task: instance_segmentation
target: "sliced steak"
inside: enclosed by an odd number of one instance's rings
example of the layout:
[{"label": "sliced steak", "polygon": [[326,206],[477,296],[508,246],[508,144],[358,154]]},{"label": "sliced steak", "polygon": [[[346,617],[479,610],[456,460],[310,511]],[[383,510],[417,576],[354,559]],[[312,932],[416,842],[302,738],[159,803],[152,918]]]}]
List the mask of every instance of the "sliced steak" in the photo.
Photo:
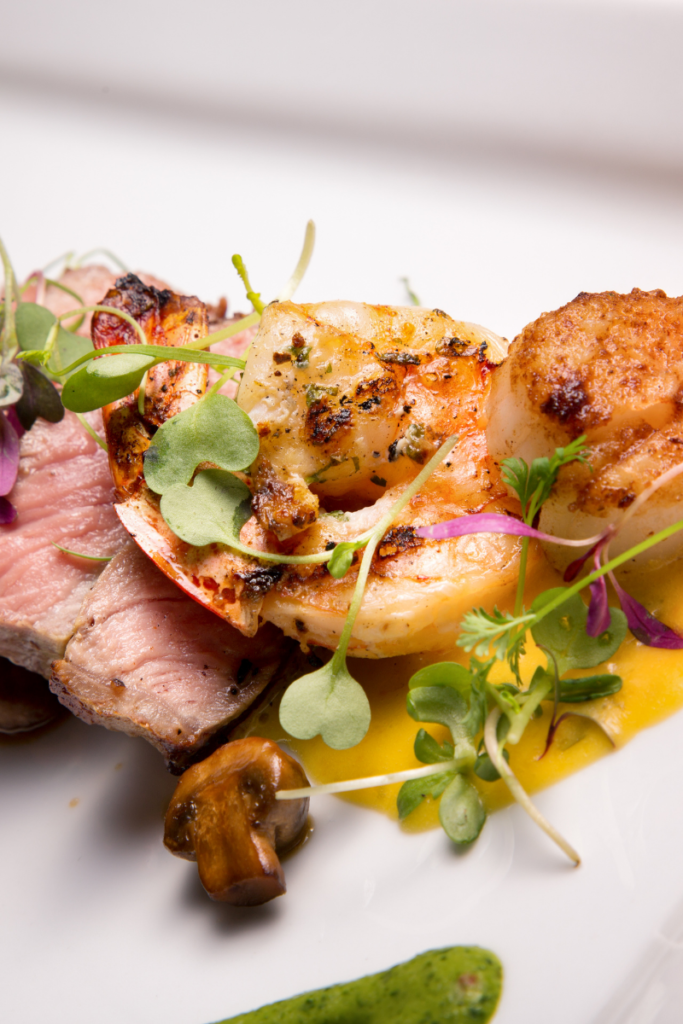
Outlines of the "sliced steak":
[{"label": "sliced steak", "polygon": [[291,645],[276,628],[267,625],[251,640],[182,593],[133,543],[129,543],[109,564],[86,599],[64,657],[54,665],[50,686],[62,702],[85,721],[146,738],[163,753],[171,770],[179,771],[215,746],[218,732],[236,720],[271,681],[291,650]]},{"label": "sliced steak", "polygon": [[[127,539],[112,506],[113,489],[106,454],[86,432],[73,414],[67,412],[60,424],[50,424],[40,418],[21,440],[21,457],[17,481],[9,497],[19,513],[12,524],[0,526],[0,655],[49,678],[51,661],[62,656],[84,598],[106,564],[69,556],[57,550],[52,542],[86,555],[113,555]],[[88,417],[94,426],[100,422],[99,412]]]}]

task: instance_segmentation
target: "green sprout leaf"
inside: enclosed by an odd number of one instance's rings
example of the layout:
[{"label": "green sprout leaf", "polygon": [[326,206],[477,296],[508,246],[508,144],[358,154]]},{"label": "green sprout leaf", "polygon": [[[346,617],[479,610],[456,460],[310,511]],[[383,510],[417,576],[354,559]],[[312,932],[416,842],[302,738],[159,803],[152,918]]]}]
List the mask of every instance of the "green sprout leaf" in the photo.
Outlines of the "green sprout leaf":
[{"label": "green sprout leaf", "polygon": [[451,771],[441,773],[407,781],[402,785],[397,797],[397,807],[399,819],[403,820],[417,808],[428,795],[435,800],[439,798],[446,787],[454,778],[456,773]]},{"label": "green sprout leaf", "polygon": [[344,659],[333,657],[325,666],[304,676],[292,683],[283,696],[280,708],[280,722],[290,735],[303,739],[310,739],[319,734],[327,745],[334,749],[344,749],[357,745],[363,738],[369,728],[371,713],[368,699],[361,685],[349,673]]},{"label": "green sprout leaf", "polygon": [[587,677],[576,677],[560,680],[558,697],[559,701],[566,703],[578,703],[612,695],[618,692],[622,686],[622,680],[620,676],[612,674],[601,674]]},{"label": "green sprout leaf", "polygon": [[[21,303],[16,310],[16,326],[19,345],[24,353],[44,351],[50,332],[57,326],[57,319],[48,309],[33,303]],[[45,368],[54,376],[62,376],[66,367],[93,349],[92,342],[59,326]]]},{"label": "green sprout leaf", "polygon": [[181,482],[170,487],[163,494],[160,505],[163,517],[175,534],[187,543],[197,546],[218,542],[233,545],[239,541],[240,530],[250,515],[250,493],[246,485],[231,473],[221,470],[206,470],[198,473],[191,487]]},{"label": "green sprout leaf", "polygon": [[[393,521],[452,449],[458,438],[453,436],[447,439],[388,511],[363,541],[365,547],[347,616],[337,647],[330,662],[314,673],[302,677],[290,685],[283,698],[280,708],[280,722],[287,732],[298,738],[307,739],[320,733],[327,744],[336,749],[344,749],[360,742],[369,727],[370,707],[362,687],[351,676],[346,666],[346,655],[356,617],[359,612],[373,557],[378,544]],[[467,703],[452,689],[453,697],[460,700],[462,708],[467,709]],[[347,554],[339,557],[338,569],[342,568]],[[361,545],[361,537],[355,543]]]},{"label": "green sprout leaf", "polygon": [[92,360],[70,377],[63,388],[62,401],[66,408],[78,413],[91,411],[129,395],[139,387],[143,376],[155,362],[154,358],[137,354],[122,353]]},{"label": "green sprout leaf", "polygon": [[461,774],[457,774],[444,790],[439,807],[439,820],[444,830],[451,840],[458,845],[469,845],[478,837],[486,821],[486,812],[477,789]]},{"label": "green sprout leaf", "polygon": [[[588,609],[577,593],[530,627],[532,635],[538,645],[551,651],[557,662],[557,669],[560,676],[570,669],[591,668],[607,660],[614,654],[625,638],[627,630],[626,616],[620,609],[610,608],[611,617],[609,629],[595,638],[586,633]],[[532,604],[533,613],[541,611],[545,605],[565,592],[567,588],[553,588],[542,593]]]},{"label": "green sprout leaf", "polygon": [[[448,755],[474,764],[476,754],[473,744],[474,737],[484,724],[478,694],[473,701],[472,675],[461,666],[454,663],[441,663],[421,670],[411,678],[407,698],[407,711],[416,721],[438,723],[449,727],[453,740],[455,750]],[[420,756],[416,739],[416,756]]]},{"label": "green sprout leaf", "polygon": [[[474,767],[475,774],[484,781],[491,782],[497,781],[501,778],[500,774],[486,751],[482,751],[477,757]],[[506,761],[509,761],[509,754],[507,750],[503,749],[502,754]]]},{"label": "green sprout leaf", "polygon": [[341,542],[336,545],[327,564],[330,575],[337,579],[343,578],[352,566],[355,552],[365,545],[366,541],[358,542]]},{"label": "green sprout leaf", "polygon": [[428,764],[452,760],[454,756],[454,748],[452,744],[447,742],[440,744],[425,730],[421,728],[417,733],[414,745],[414,750],[416,758],[422,762]]},{"label": "green sprout leaf", "polygon": [[43,306],[28,302],[21,302],[15,311],[15,323],[19,345],[22,350],[43,349],[49,333],[56,321],[55,315],[49,310]]},{"label": "green sprout leaf", "polygon": [[256,458],[259,448],[258,435],[250,419],[233,400],[215,393],[169,420],[159,428],[145,456],[145,477],[150,489],[160,494],[179,483],[188,484],[200,462],[209,462],[227,471],[246,469]]}]

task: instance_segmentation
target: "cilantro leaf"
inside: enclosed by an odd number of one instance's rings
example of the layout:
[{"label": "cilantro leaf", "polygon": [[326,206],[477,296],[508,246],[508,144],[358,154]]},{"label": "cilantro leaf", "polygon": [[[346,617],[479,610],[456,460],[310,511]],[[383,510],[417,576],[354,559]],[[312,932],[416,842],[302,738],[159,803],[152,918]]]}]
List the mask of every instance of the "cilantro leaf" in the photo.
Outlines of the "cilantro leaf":
[{"label": "cilantro leaf", "polygon": [[544,457],[534,459],[530,467],[523,458],[510,458],[502,461],[502,477],[505,484],[515,491],[521,503],[524,522],[532,526],[537,513],[550,494],[561,468],[575,460],[587,464],[585,436],[581,436],[563,448],[558,448],[550,458]]}]

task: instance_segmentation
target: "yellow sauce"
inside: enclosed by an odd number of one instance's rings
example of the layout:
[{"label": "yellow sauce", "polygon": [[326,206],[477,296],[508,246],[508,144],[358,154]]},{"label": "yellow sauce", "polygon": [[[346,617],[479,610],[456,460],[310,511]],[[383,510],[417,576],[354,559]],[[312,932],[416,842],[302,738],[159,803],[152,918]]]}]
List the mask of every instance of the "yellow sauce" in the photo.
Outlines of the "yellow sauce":
[{"label": "yellow sauce", "polygon": [[[627,743],[640,730],[654,725],[683,706],[683,652],[647,648],[629,634],[611,662],[581,674],[616,673],[622,677],[623,689],[613,696],[578,705],[564,705],[561,710],[575,713],[560,724],[553,745],[543,758],[552,706],[546,703],[543,716],[530,722],[519,745],[509,748],[511,767],[527,791],[532,792],[545,788]],[[316,784],[383,774],[420,766],[412,751],[418,725],[406,712],[407,681],[418,668],[439,661],[452,660],[467,665],[470,656],[458,648],[448,652],[379,660],[349,659],[349,669],[364,686],[372,706],[372,722],[367,736],[356,748],[339,751],[329,749],[319,737],[309,741],[287,740],[301,760],[310,779]],[[683,565],[679,564],[653,576],[646,586],[629,584],[629,589],[654,613],[676,629],[683,630]],[[375,809],[395,819],[398,784],[344,794],[343,799]],[[542,590],[563,583],[549,566],[541,561],[535,566],[527,588],[526,605]],[[428,798],[403,824],[412,831],[437,826],[438,804]],[[504,782],[487,783],[477,781],[487,808],[493,810],[511,802]],[[522,662],[522,678],[529,680],[537,664],[545,664],[545,659],[531,641]],[[439,742],[449,737],[446,728],[435,725],[424,726]],[[513,681],[502,664],[490,678],[494,682]],[[277,733],[276,715],[271,715],[268,732]],[[509,608],[513,599],[512,591],[508,596]]]}]

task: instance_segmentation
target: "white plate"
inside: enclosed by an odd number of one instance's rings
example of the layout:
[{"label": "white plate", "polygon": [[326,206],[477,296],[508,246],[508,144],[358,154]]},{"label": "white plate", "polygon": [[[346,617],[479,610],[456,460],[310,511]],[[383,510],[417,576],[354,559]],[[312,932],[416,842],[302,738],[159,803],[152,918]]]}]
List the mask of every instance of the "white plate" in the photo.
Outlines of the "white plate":
[{"label": "white plate", "polygon": [[[454,943],[487,945],[501,957],[507,974],[497,1024],[591,1022],[644,962],[652,963],[651,944],[683,893],[683,822],[678,795],[683,762],[683,719],[675,718],[636,739],[628,748],[538,797],[540,807],[580,850],[584,866],[574,871],[517,808],[494,815],[474,850],[458,856],[440,832],[406,836],[384,818],[328,797],[316,803],[314,839],[286,865],[289,892],[261,910],[238,910],[211,904],[203,895],[192,865],[172,858],[161,846],[161,814],[174,785],[156,753],[144,743],[68,720],[53,731],[22,743],[0,743],[2,909],[0,931],[3,1018],[16,1024],[87,1024],[204,1024],[294,993],[376,971],[426,949]],[[407,273],[423,301],[512,336],[529,320],[587,290],[661,287],[680,291],[681,207],[678,192],[655,195],[651,183],[541,173],[530,167],[439,163],[406,153],[354,149],[344,143],[323,150],[311,140],[242,133],[219,139],[200,128],[117,111],[16,99],[0,101],[4,137],[13,139],[14,159],[2,161],[2,234],[22,274],[64,250],[106,245],[130,262],[210,299],[225,291],[243,303],[228,257],[239,249],[263,295],[274,294],[295,263],[306,218],[316,217],[321,241],[300,297],[402,302],[400,276]],[[645,1021],[664,1023],[667,990]]]}]

